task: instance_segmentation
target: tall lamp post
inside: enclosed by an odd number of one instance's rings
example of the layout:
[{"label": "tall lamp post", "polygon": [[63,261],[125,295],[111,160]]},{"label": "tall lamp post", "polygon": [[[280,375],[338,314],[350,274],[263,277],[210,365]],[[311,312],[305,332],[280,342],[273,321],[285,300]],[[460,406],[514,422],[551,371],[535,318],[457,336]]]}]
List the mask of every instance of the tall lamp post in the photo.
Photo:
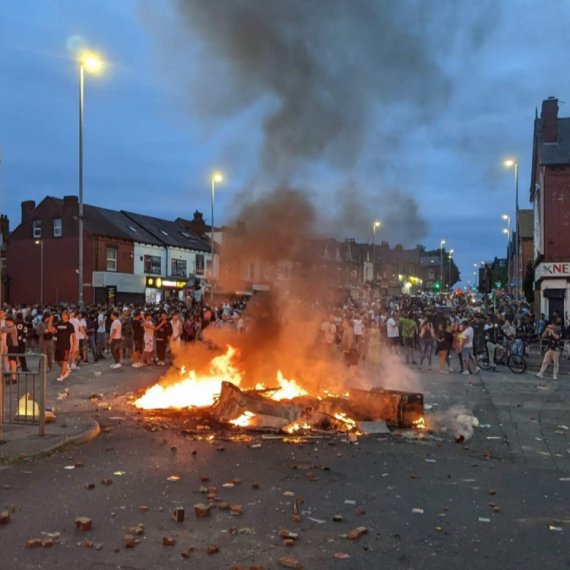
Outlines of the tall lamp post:
[{"label": "tall lamp post", "polygon": [[475,281],[474,279],[475,285],[476,289],[477,288],[479,284],[478,281],[478,270],[477,272],[478,264],[476,263],[474,263],[475,271],[474,273],[475,277]]},{"label": "tall lamp post", "polygon": [[451,279],[452,257],[454,252],[454,249],[450,249],[448,257],[448,274],[447,285],[447,289],[449,289],[451,280]]},{"label": "tall lamp post", "polygon": [[[215,184],[223,181],[223,178],[221,174],[217,172],[213,174],[211,181],[211,277],[213,280],[214,274],[214,216],[215,194]],[[212,296],[213,294],[213,288],[212,290]]]},{"label": "tall lamp post", "polygon": [[40,305],[43,309],[44,299],[44,242],[43,238],[38,240],[35,240],[35,244],[40,246]]},{"label": "tall lamp post", "polygon": [[97,73],[102,67],[102,60],[97,56],[93,54],[86,54],[79,60],[79,163],[79,181],[78,204],[79,262],[79,295],[78,304],[82,309],[84,304],[83,292],[84,286],[84,259],[83,244],[84,234],[83,230],[84,222],[83,185],[83,137],[84,115],[84,76],[85,70],[92,73]]},{"label": "tall lamp post", "polygon": [[442,283],[443,279],[443,246],[446,242],[445,240],[441,240],[440,243],[440,283]]},{"label": "tall lamp post", "polygon": [[511,217],[506,214],[502,215],[502,219],[507,221],[507,229],[503,228],[503,233],[505,233],[507,237],[507,285],[509,288],[509,290],[512,294],[512,288],[508,286],[510,285],[511,273],[511,254],[510,250],[511,236]]},{"label": "tall lamp post", "polygon": [[514,166],[515,182],[515,204],[516,208],[515,213],[515,233],[516,237],[515,246],[515,269],[514,273],[515,277],[515,287],[516,295],[515,297],[517,301],[519,300],[520,266],[519,268],[520,263],[519,256],[520,258],[519,245],[519,229],[518,225],[519,215],[518,188],[518,161],[510,159],[504,162],[505,166],[510,167]]},{"label": "tall lamp post", "polygon": [[375,252],[376,250],[376,243],[375,239],[376,229],[381,226],[381,225],[380,221],[375,221],[373,224],[373,258],[372,262],[373,270],[372,282],[374,282],[376,278],[375,266],[376,260]]}]

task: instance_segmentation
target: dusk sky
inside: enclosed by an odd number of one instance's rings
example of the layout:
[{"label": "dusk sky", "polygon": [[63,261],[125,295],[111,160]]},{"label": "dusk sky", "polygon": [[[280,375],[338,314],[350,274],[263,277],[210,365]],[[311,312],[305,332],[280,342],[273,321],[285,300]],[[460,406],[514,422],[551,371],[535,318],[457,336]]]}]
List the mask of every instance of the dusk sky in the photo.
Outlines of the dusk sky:
[{"label": "dusk sky", "polygon": [[0,2],[0,144],[2,148],[2,213],[8,213],[12,228],[20,223],[20,201],[78,193],[78,48],[85,45],[103,56],[107,64],[99,76],[86,75],[85,110],[85,203],[170,218],[190,217],[197,208],[210,220],[210,173],[219,169],[226,177],[217,194],[216,223],[231,222],[239,213],[240,201],[262,195],[285,183],[305,190],[319,211],[319,227],[325,234],[371,241],[373,219],[384,222],[376,238],[412,247],[421,242],[431,249],[443,238],[454,251],[464,282],[473,278],[473,263],[505,255],[504,213],[515,215],[514,173],[501,164],[505,158],[518,159],[520,170],[520,207],[528,208],[534,113],[548,95],[560,98],[560,116],[570,116],[570,76],[567,71],[570,48],[570,3],[566,0],[535,1],[493,0],[461,1],[259,0],[25,0]]}]

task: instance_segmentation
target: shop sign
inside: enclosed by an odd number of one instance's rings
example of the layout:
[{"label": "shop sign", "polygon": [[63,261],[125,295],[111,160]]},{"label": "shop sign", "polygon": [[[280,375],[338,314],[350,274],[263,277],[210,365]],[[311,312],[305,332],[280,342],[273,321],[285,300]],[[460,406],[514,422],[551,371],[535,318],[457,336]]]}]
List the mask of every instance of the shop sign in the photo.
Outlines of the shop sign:
[{"label": "shop sign", "polygon": [[535,280],[547,278],[570,277],[570,262],[550,262],[548,263],[540,263],[535,270]]},{"label": "shop sign", "polygon": [[146,277],[146,288],[167,289],[182,289],[186,286],[186,281],[181,281],[159,278],[161,277]]}]

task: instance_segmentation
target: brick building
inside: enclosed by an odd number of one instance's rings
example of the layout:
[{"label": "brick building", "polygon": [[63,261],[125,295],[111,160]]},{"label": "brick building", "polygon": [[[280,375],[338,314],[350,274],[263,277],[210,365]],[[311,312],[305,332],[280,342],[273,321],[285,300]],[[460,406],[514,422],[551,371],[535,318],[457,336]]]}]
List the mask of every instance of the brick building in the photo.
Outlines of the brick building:
[{"label": "brick building", "polygon": [[[112,299],[115,303],[139,303],[180,294],[188,278],[204,265],[204,254],[210,247],[182,226],[166,220],[106,209],[84,204],[84,288],[83,295],[85,303],[104,303]],[[44,303],[76,303],[79,295],[78,259],[79,255],[78,224],[78,200],[76,196],[67,196],[62,199],[48,196],[37,205],[34,201],[26,201],[21,204],[22,221],[12,233],[6,248],[7,301],[12,304],[35,304],[43,298]],[[148,276],[154,280],[149,287]]]},{"label": "brick building", "polygon": [[543,101],[540,118],[536,117],[534,123],[533,156],[530,190],[530,199],[533,205],[534,219],[535,310],[546,314],[548,318],[552,318],[555,311],[567,321],[570,308],[570,118],[558,118],[558,99],[552,98]]}]

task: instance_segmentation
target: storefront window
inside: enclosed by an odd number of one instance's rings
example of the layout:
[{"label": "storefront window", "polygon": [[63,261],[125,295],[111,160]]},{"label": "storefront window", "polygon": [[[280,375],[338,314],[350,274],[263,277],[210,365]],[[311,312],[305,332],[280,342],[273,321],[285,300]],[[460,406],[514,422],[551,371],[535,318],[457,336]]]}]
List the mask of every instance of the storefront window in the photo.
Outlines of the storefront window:
[{"label": "storefront window", "polygon": [[156,275],[161,275],[161,258],[162,257],[158,256],[144,255],[144,273]]}]

